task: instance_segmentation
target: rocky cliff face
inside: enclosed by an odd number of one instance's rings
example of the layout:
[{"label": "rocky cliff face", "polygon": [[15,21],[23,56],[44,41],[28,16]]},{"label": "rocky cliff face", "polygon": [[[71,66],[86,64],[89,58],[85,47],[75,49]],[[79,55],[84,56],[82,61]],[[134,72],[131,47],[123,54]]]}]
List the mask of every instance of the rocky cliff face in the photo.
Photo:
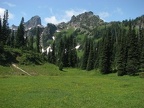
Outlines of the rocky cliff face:
[{"label": "rocky cliff face", "polygon": [[86,26],[92,28],[96,27],[95,26],[101,25],[105,22],[99,18],[99,16],[94,15],[93,12],[89,11],[91,12],[86,12],[81,14],[77,16],[72,16],[71,20],[67,23],[71,26],[80,27]]},{"label": "rocky cliff face", "polygon": [[99,16],[92,14],[94,13],[90,11],[88,12],[87,12],[77,15],[79,16],[75,16],[73,15],[71,19],[68,23],[60,23],[58,26],[59,30],[60,29],[68,27],[72,27],[79,28],[88,29],[86,28],[92,29],[96,27],[97,26],[99,26],[105,23],[104,22],[103,20],[99,18]]},{"label": "rocky cliff face", "polygon": [[27,29],[38,26],[38,25],[41,26],[41,18],[39,16],[35,16],[33,17],[24,24],[26,29]]}]

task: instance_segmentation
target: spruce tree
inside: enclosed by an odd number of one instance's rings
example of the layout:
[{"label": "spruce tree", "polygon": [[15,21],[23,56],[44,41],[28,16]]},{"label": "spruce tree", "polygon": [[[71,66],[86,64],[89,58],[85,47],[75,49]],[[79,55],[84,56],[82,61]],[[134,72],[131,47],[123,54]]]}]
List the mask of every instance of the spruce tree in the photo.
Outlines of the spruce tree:
[{"label": "spruce tree", "polygon": [[19,48],[23,48],[25,44],[24,35],[25,31],[24,24],[24,18],[22,17],[20,24],[17,31],[16,40],[16,47]]},{"label": "spruce tree", "polygon": [[2,44],[2,27],[1,16],[0,19],[0,44]]},{"label": "spruce tree", "polygon": [[40,29],[41,28],[37,27],[36,34],[36,50],[39,54],[40,50]]},{"label": "spruce tree", "polygon": [[88,57],[89,55],[90,46],[89,39],[87,38],[85,39],[84,52],[82,60],[81,69],[84,70],[87,68]]},{"label": "spruce tree", "polygon": [[117,60],[117,71],[118,71],[117,75],[120,76],[126,75],[126,71],[127,57],[127,42],[126,33],[124,29],[123,31],[120,32],[122,32],[120,36],[119,37],[118,47],[116,48],[118,48],[117,53],[118,51],[117,55],[118,53]]},{"label": "spruce tree", "polygon": [[15,43],[15,32],[16,31],[12,30],[11,37],[11,47],[14,47]]},{"label": "spruce tree", "polygon": [[28,37],[30,38],[29,41],[29,49],[32,50],[33,50],[33,45],[34,41],[33,36]]},{"label": "spruce tree", "polygon": [[135,74],[138,70],[138,40],[136,35],[135,28],[132,28],[132,24],[130,20],[128,35],[129,38],[128,51],[127,66],[126,68],[128,76],[129,75],[135,75]]},{"label": "spruce tree", "polygon": [[56,61],[55,48],[55,40],[52,45],[52,46],[51,59],[51,63],[55,64],[56,62]]},{"label": "spruce tree", "polygon": [[3,21],[2,25],[1,34],[1,41],[3,45],[4,43],[4,45],[8,43],[9,44],[8,42],[10,41],[8,40],[10,36],[10,33],[8,21],[8,11],[7,9],[4,13]]},{"label": "spruce tree", "polygon": [[94,67],[94,55],[93,42],[94,41],[90,40],[90,49],[88,58],[86,70],[89,71],[93,69]]},{"label": "spruce tree", "polygon": [[140,28],[139,32],[140,34],[140,43],[139,41],[140,45],[140,68],[144,68],[144,28]]},{"label": "spruce tree", "polygon": [[111,63],[112,49],[111,36],[111,32],[109,28],[105,37],[103,37],[103,41],[101,42],[103,42],[102,47],[101,57],[100,66],[100,70],[102,74],[107,74],[111,72],[112,71],[111,67]]}]

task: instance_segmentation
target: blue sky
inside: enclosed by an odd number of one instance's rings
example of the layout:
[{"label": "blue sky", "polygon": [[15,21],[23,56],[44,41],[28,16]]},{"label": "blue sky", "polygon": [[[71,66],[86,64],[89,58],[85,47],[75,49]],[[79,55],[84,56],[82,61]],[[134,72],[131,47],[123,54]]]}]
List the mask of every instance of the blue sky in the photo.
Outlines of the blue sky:
[{"label": "blue sky", "polygon": [[52,23],[56,24],[61,22],[63,21],[65,22],[69,21],[72,15],[77,15],[86,11],[90,11],[94,12],[95,15],[99,15],[101,19],[102,19],[107,22],[114,21],[121,21],[127,19],[133,19],[139,16],[144,15],[144,0],[0,0],[0,15],[3,16],[3,13],[4,9],[8,9],[9,13],[9,24],[12,25],[12,24],[19,25],[21,18],[24,17],[26,23],[32,16],[39,15],[41,18],[43,26],[44,25],[46,25],[48,23]]}]

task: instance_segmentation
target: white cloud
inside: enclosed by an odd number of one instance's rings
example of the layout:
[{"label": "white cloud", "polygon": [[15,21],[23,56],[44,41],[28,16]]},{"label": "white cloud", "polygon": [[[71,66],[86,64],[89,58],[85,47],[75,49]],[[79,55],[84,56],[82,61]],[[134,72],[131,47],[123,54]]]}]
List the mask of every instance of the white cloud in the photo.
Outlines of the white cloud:
[{"label": "white cloud", "polygon": [[[1,18],[3,18],[5,9],[4,8],[0,8],[0,14]],[[14,15],[10,12],[8,12],[9,15],[9,19],[13,19],[14,17]]]},{"label": "white cloud", "polygon": [[121,8],[116,8],[116,10],[114,10],[114,13],[118,14],[123,15],[123,12]]},{"label": "white cloud", "polygon": [[15,7],[16,5],[9,2],[3,2],[3,4],[5,4],[9,6],[10,7]]},{"label": "white cloud", "polygon": [[100,12],[99,15],[101,19],[106,20],[104,19],[110,16],[111,15],[107,12]]},{"label": "white cloud", "polygon": [[87,11],[82,9],[75,10],[71,9],[72,10],[67,10],[65,11],[66,17],[70,18],[74,15],[78,15]]},{"label": "white cloud", "polygon": [[[48,17],[47,17],[44,19],[46,23],[50,23],[57,24],[62,22],[66,22],[69,21],[72,16],[75,15],[75,16],[85,12],[87,10],[81,9],[76,9],[78,10],[70,9],[72,10],[67,10],[62,13],[64,14],[55,15]],[[49,9],[52,14],[54,14],[52,8]]]},{"label": "white cloud", "polygon": [[44,19],[46,23],[50,23],[57,24],[62,22],[66,22],[66,20],[64,19],[60,19],[60,20],[55,17],[57,16],[50,16],[52,17],[48,17]]}]

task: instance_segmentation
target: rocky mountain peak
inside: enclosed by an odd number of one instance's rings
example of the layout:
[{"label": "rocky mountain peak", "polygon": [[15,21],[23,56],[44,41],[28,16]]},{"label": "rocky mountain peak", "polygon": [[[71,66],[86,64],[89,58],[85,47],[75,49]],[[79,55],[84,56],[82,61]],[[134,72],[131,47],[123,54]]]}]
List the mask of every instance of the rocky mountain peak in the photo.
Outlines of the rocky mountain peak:
[{"label": "rocky mountain peak", "polygon": [[85,12],[81,14],[77,15],[79,16],[73,16],[75,15],[72,16],[70,21],[68,23],[69,26],[72,26],[77,28],[86,27],[95,28],[93,27],[98,26],[104,24],[104,21],[101,19],[100,19],[98,15],[93,15],[95,14],[91,11],[87,12]]},{"label": "rocky mountain peak", "polygon": [[41,25],[41,18],[40,17],[36,15],[36,16],[33,17],[25,23],[25,28],[27,29],[38,26],[39,25]]}]

